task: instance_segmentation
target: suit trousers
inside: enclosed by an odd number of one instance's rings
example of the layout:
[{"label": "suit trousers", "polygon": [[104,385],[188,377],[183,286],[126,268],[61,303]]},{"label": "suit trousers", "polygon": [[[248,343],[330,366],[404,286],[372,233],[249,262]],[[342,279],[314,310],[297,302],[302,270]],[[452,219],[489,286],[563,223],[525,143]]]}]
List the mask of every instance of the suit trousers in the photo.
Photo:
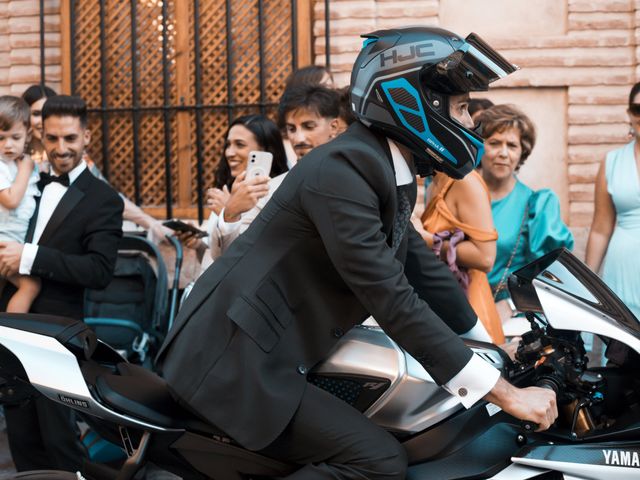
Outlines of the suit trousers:
[{"label": "suit trousers", "polygon": [[367,419],[364,415],[346,403],[312,384],[308,384],[299,407],[283,433],[271,444],[259,453],[272,458],[291,463],[302,465],[300,469],[285,478],[288,480],[400,480],[405,478],[407,466],[406,454],[403,448],[393,436]]},{"label": "suit trousers", "polygon": [[62,405],[57,404],[43,396],[39,396],[19,405],[8,405],[4,406],[10,450],[17,471],[57,469],[74,472],[81,471],[83,460],[86,456],[86,451],[79,439],[79,432],[75,423],[75,414],[73,410]]}]

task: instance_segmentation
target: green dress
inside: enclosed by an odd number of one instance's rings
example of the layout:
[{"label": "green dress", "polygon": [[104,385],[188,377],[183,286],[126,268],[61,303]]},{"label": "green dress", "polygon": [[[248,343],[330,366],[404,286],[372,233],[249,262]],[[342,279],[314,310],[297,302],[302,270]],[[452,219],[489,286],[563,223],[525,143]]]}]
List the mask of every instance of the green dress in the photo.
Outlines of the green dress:
[{"label": "green dress", "polygon": [[[487,277],[493,290],[503,281],[505,287],[508,275],[541,256],[561,247],[572,249],[574,242],[572,233],[562,220],[558,197],[549,189],[534,191],[516,179],[516,183],[512,191],[502,199],[492,201],[492,211],[495,227],[498,232],[496,259],[492,270]],[[503,288],[495,299],[500,300],[508,297],[508,290]],[[507,266],[512,255],[513,259],[506,274]],[[521,225],[522,233],[518,242]],[[523,220],[528,205],[527,215]]]}]

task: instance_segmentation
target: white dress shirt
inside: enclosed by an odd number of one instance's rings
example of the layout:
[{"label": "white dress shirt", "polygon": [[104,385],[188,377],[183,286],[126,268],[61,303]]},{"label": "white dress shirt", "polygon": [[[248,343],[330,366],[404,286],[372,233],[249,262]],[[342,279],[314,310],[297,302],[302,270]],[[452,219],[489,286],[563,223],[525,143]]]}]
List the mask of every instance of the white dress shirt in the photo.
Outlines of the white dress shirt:
[{"label": "white dress shirt", "polygon": [[[57,182],[50,182],[43,190],[41,195],[33,237],[31,243],[25,243],[20,262],[19,273],[25,275],[29,275],[38,251],[38,243],[42,234],[52,215],[64,195],[69,188]],[[68,173],[69,179],[71,185],[87,167],[86,162],[82,159],[79,164]],[[56,177],[55,171],[50,173]]]},{"label": "white dress shirt", "polygon": [[[488,393],[496,385],[501,373],[494,367],[480,357],[474,354],[464,368],[446,384],[442,385],[449,393],[457,397],[465,408],[469,408]],[[414,176],[406,160],[393,140],[387,139],[390,149],[395,170],[397,186],[406,185],[414,181]],[[478,329],[480,328],[486,333],[479,325],[481,325],[478,320],[475,327],[462,336],[478,338]]]}]

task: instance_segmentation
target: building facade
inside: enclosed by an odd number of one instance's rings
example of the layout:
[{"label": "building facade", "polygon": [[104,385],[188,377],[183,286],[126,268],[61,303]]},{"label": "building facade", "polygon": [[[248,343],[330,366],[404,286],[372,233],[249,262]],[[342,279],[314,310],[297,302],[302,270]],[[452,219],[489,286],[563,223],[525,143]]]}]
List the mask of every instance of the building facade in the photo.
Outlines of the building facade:
[{"label": "building facade", "polygon": [[[640,0],[495,0],[333,0],[328,3],[329,21],[325,18],[327,8],[324,0],[296,3],[311,6],[312,41],[314,63],[324,64],[327,45],[330,53],[328,59],[338,85],[347,84],[352,63],[361,45],[359,34],[383,28],[417,24],[441,26],[462,35],[475,31],[522,70],[495,84],[495,88],[484,96],[496,102],[513,103],[525,111],[534,121],[538,129],[538,144],[521,172],[521,178],[534,188],[550,187],[560,196],[564,217],[577,236],[577,253],[582,254],[593,211],[594,181],[599,164],[607,152],[629,141],[626,105],[629,89],[639,79],[640,41]],[[64,16],[69,14],[64,0],[44,0],[45,53],[41,55],[40,2],[36,0],[0,0],[0,93],[20,93],[26,85],[40,82],[42,56],[45,62],[46,82],[57,88],[62,88],[66,67],[60,46],[64,41]]]}]

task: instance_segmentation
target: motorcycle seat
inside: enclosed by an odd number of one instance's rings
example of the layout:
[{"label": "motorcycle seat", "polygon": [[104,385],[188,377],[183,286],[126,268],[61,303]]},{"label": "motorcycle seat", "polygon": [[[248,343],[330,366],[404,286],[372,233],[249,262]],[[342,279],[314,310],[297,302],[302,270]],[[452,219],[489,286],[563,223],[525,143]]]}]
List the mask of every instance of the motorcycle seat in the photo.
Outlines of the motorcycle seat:
[{"label": "motorcycle seat", "polygon": [[138,365],[123,362],[116,365],[117,374],[103,373],[96,377],[95,385],[97,393],[105,404],[117,411],[148,423],[165,428],[173,428],[199,432],[228,439],[225,433],[200,418],[180,404],[171,394],[165,380],[153,372]]},{"label": "motorcycle seat", "polygon": [[47,314],[0,313],[0,326],[11,328],[23,331],[54,338],[66,347],[80,359],[90,359],[97,346],[97,338],[94,332],[83,322],[70,318]]}]

